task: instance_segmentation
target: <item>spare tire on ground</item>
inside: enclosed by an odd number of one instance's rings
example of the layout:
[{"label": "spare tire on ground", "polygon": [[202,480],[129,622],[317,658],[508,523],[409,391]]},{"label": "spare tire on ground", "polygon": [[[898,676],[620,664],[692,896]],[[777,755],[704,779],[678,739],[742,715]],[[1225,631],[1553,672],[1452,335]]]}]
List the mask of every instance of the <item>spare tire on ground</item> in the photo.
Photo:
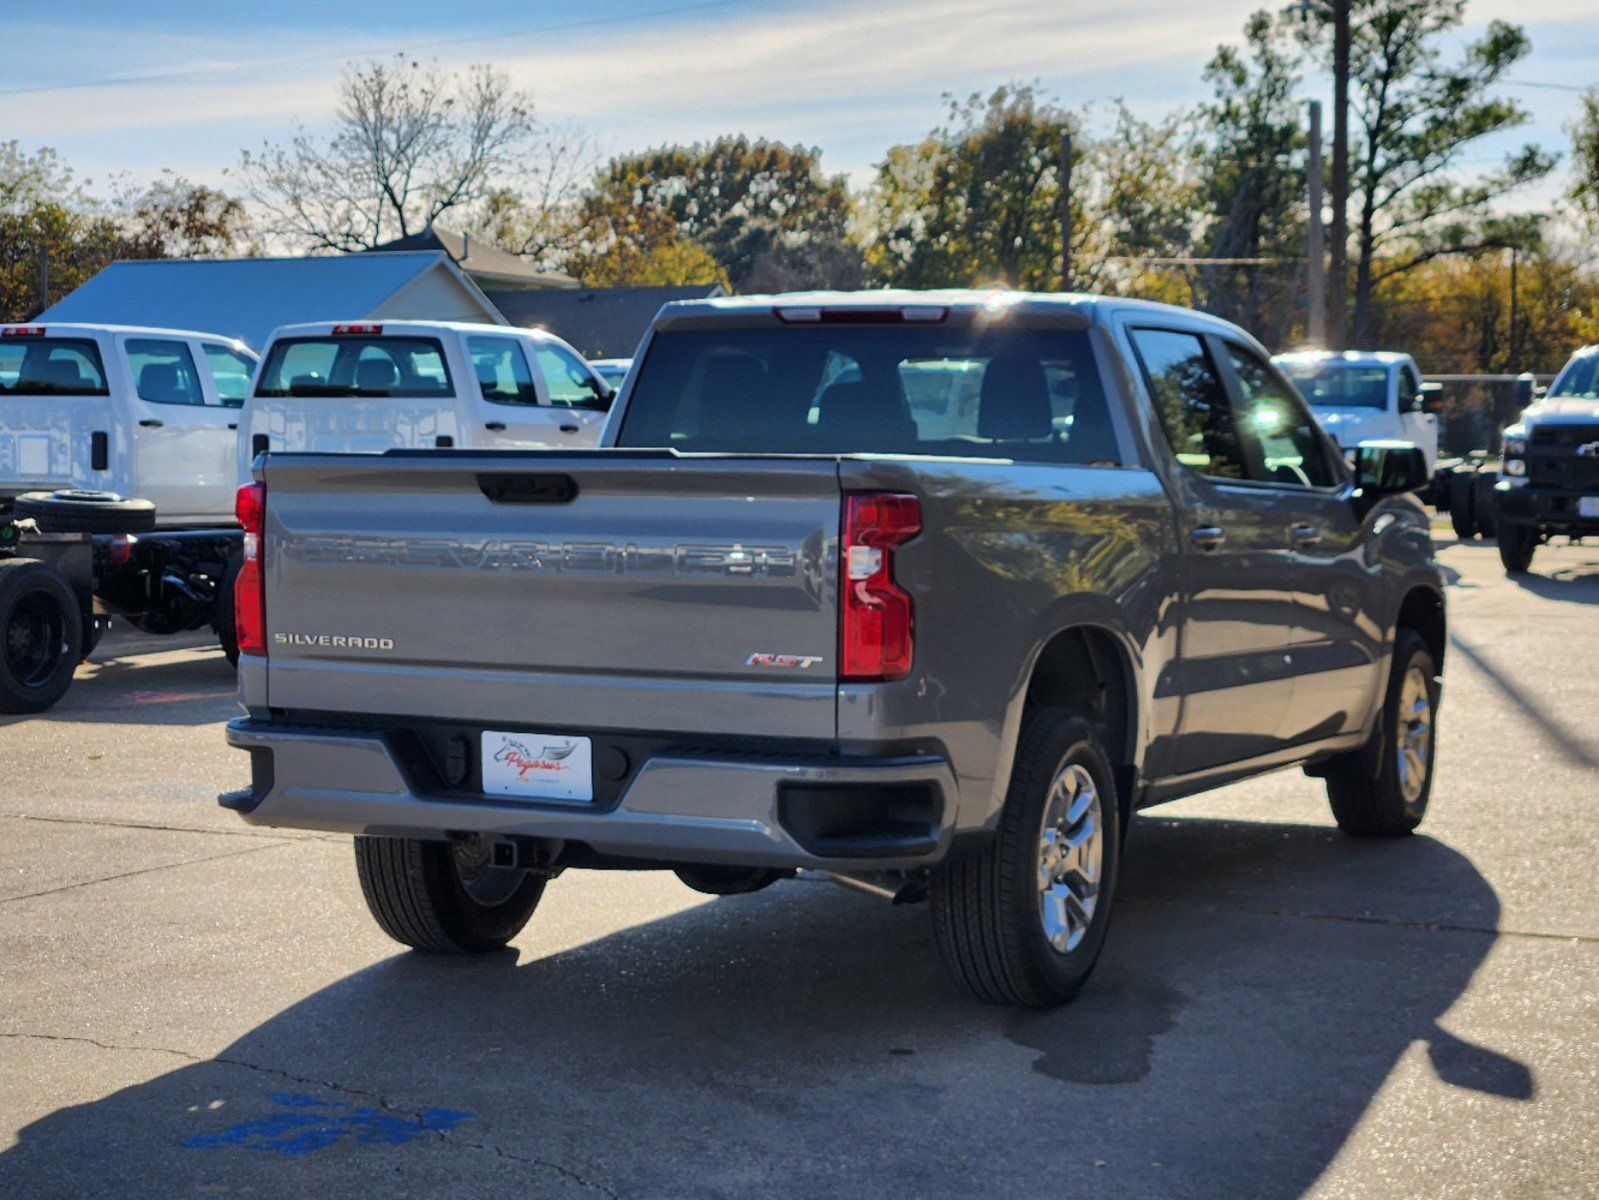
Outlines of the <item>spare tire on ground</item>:
[{"label": "spare tire on ground", "polygon": [[12,511],[17,518],[31,518],[42,532],[107,534],[148,532],[154,528],[156,509],[149,500],[125,499],[115,493],[70,489],[51,492],[24,493],[16,498]]}]

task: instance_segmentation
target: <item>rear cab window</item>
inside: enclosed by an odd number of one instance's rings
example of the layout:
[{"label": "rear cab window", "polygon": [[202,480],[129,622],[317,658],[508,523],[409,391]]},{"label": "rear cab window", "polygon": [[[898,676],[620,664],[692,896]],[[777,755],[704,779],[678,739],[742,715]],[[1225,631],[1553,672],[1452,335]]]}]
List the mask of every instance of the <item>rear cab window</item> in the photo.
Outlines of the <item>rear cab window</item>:
[{"label": "rear cab window", "polygon": [[254,395],[263,397],[441,398],[453,396],[453,385],[440,340],[430,337],[397,335],[327,336],[286,337],[273,343],[262,368]]},{"label": "rear cab window", "polygon": [[64,395],[85,396],[107,396],[108,392],[103,361],[97,344],[90,338],[8,336],[0,338],[0,397]]},{"label": "rear cab window", "polygon": [[1380,364],[1364,364],[1329,361],[1283,363],[1283,371],[1295,384],[1309,405],[1314,408],[1361,408],[1382,410],[1388,408],[1389,368]]},{"label": "rear cab window", "polygon": [[122,344],[139,398],[149,403],[196,406],[204,405],[204,395],[192,353],[187,342],[169,339],[129,337]]},{"label": "rear cab window", "polygon": [[813,326],[667,329],[656,334],[638,368],[616,444],[627,447],[673,448],[688,452],[834,454],[899,454],[996,458],[1030,462],[1120,465],[1122,456],[1089,335],[1081,330],[1000,328],[980,325],[824,323]]}]

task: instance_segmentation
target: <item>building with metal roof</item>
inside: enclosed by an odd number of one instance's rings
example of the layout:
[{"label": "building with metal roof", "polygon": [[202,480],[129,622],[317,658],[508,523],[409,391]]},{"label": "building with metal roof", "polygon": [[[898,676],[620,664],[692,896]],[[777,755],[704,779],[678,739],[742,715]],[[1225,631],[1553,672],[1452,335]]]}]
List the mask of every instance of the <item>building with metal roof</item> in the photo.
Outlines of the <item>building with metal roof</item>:
[{"label": "building with metal roof", "polygon": [[529,291],[490,290],[487,294],[511,324],[526,327],[541,327],[566,341],[588,358],[624,358],[632,355],[657,312],[667,302],[705,299],[726,294],[721,285],[699,285]]},{"label": "building with metal roof", "polygon": [[448,254],[454,263],[482,288],[508,291],[579,287],[577,279],[560,271],[542,269],[482,239],[431,224],[419,233],[393,240],[363,252],[367,254],[435,250]]},{"label": "building with metal roof", "polygon": [[429,251],[288,258],[130,260],[114,262],[34,319],[40,323],[63,321],[169,327],[225,335],[260,350],[274,327],[312,321],[350,321],[427,319],[506,324],[506,319],[471,278],[444,251]]}]

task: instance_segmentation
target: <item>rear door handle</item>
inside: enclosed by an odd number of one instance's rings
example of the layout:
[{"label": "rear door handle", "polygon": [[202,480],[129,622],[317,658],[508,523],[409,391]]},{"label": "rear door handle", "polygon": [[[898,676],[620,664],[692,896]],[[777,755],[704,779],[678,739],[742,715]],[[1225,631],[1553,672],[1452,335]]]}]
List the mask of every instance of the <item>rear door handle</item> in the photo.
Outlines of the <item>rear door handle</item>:
[{"label": "rear door handle", "polygon": [[489,431],[498,432],[505,431],[506,427],[505,422],[495,421],[486,422],[484,428]]},{"label": "rear door handle", "polygon": [[1201,551],[1212,552],[1220,548],[1226,540],[1226,533],[1218,526],[1205,526],[1192,529],[1190,536],[1192,541]]},{"label": "rear door handle", "polygon": [[580,426],[564,424],[559,426],[561,432],[570,434],[580,432]]},{"label": "rear door handle", "polygon": [[149,428],[160,428],[164,427],[164,422],[158,419],[150,418],[145,419],[141,419],[138,423],[140,427]]},{"label": "rear door handle", "polygon": [[1296,547],[1304,549],[1312,548],[1320,544],[1323,538],[1323,531],[1315,526],[1307,525],[1299,525],[1291,528],[1290,535],[1291,541]]}]

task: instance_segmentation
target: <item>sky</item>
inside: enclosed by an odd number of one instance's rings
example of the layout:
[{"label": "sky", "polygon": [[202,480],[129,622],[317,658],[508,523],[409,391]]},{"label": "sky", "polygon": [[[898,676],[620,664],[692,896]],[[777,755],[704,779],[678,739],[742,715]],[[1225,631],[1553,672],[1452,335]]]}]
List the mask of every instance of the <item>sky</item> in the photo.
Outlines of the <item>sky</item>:
[{"label": "sky", "polygon": [[[1070,106],[1122,99],[1149,118],[1205,98],[1201,68],[1219,42],[1236,39],[1255,0],[544,0],[515,6],[500,0],[279,0],[241,5],[230,0],[61,0],[0,16],[0,139],[18,138],[27,150],[49,145],[98,186],[117,175],[140,182],[169,169],[193,181],[226,185],[242,150],[287,137],[298,120],[315,129],[330,117],[338,76],[349,62],[403,52],[448,67],[490,61],[533,94],[541,116],[585,127],[606,153],[736,131],[822,147],[824,166],[863,184],[887,147],[918,138],[941,119],[944,92],[962,95],[1012,79],[1036,80]],[[1472,165],[1489,165],[1514,144],[1531,140],[1563,153],[1579,97],[1564,87],[1599,85],[1599,4],[1594,0],[1470,0],[1468,35],[1496,17],[1521,22],[1532,38],[1534,52],[1513,74],[1522,85],[1506,89],[1533,115],[1528,127],[1472,151]],[[1559,187],[1552,182],[1526,202],[1550,203]]]}]

